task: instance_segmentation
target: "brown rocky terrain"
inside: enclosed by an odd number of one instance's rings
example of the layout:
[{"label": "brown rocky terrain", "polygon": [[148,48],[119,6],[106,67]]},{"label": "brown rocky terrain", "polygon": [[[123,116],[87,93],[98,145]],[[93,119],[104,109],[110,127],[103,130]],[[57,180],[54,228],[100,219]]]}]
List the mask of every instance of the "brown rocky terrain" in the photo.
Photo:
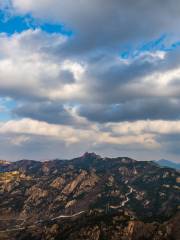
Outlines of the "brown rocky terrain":
[{"label": "brown rocky terrain", "polygon": [[41,162],[26,160],[10,163],[0,163],[0,240],[7,239],[11,240],[22,239],[70,239],[87,239],[91,240],[95,239],[99,240],[110,239],[114,240],[118,239],[129,240],[144,239],[163,240],[180,239],[179,226],[180,214],[179,216],[180,204],[180,173],[174,169],[159,167],[155,162],[136,161],[129,158],[103,158],[93,153],[87,153],[78,158],[70,160],[57,160]]}]

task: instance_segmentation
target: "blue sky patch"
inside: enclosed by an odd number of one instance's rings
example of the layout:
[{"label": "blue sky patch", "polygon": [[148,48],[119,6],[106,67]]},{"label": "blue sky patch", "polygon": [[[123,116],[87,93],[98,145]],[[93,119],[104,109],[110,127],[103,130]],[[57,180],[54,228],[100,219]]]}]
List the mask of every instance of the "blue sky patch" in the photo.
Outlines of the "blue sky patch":
[{"label": "blue sky patch", "polygon": [[11,99],[1,98],[0,99],[0,121],[6,121],[12,119],[12,111],[16,106],[17,105],[15,101]]},{"label": "blue sky patch", "polygon": [[56,33],[63,34],[63,35],[71,37],[73,35],[73,31],[72,31],[64,26],[63,24],[57,24],[41,22],[33,18],[32,17],[32,16],[28,14],[24,16],[7,16],[5,11],[0,10],[0,33],[5,33],[9,35],[11,35],[15,33],[19,33],[29,29],[34,29],[39,28],[46,32],[50,33],[48,34]]},{"label": "blue sky patch", "polygon": [[163,35],[157,39],[150,41],[146,43],[142,44],[138,47],[137,48],[133,48],[130,46],[129,46],[124,50],[120,53],[121,58],[124,59],[136,58],[137,57],[143,53],[148,52],[162,51],[165,52],[172,51],[179,47],[180,47],[180,41],[175,42],[173,43],[167,44],[167,42],[168,38],[166,34]]}]

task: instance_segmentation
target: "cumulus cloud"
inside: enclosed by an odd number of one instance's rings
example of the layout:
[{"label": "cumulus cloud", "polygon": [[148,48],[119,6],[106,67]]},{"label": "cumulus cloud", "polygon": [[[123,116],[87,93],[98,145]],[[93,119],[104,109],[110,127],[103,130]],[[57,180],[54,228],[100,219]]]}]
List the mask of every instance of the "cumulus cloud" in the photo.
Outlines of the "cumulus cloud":
[{"label": "cumulus cloud", "polygon": [[[83,148],[96,150],[100,149],[110,155],[114,154],[110,151],[114,149],[128,150],[128,145],[130,153],[134,149],[141,151],[145,151],[150,154],[146,159],[152,159],[150,152],[163,151],[164,147],[168,145],[167,136],[172,136],[172,134],[180,134],[180,121],[175,121],[171,122],[165,121],[138,121],[131,123],[107,124],[99,127],[91,124],[85,129],[77,129],[70,126],[51,124],[30,119],[23,119],[19,120],[13,120],[0,124],[1,139],[2,137],[6,143],[8,140],[14,150],[17,146],[20,154],[22,154],[25,149],[29,151],[28,147],[33,147],[35,142],[41,147],[41,151],[36,157],[36,159],[44,156],[43,147],[46,149],[47,142],[49,142],[51,147],[47,147],[51,152],[58,143],[60,147],[64,146],[67,151],[69,148],[69,153],[74,153],[74,148],[80,149],[78,150],[83,152]],[[138,159],[143,159],[144,155],[140,157]],[[164,135],[166,140],[162,140]],[[59,147],[55,152],[59,152]],[[157,138],[162,139],[158,142]],[[4,149],[8,149],[7,145]],[[49,152],[47,156],[51,156]],[[18,156],[17,151],[15,156]]]},{"label": "cumulus cloud", "polygon": [[80,81],[81,74],[83,73],[83,69],[80,64],[66,59],[56,59],[56,56],[52,56],[47,53],[49,48],[51,48],[53,41],[53,48],[57,44],[61,44],[66,40],[63,36],[55,34],[50,35],[38,29],[36,30],[31,30],[25,31],[20,34],[15,34],[12,36],[8,36],[4,34],[1,34],[0,39],[1,46],[0,47],[1,54],[0,63],[0,69],[1,73],[0,80],[0,90],[1,94],[5,94],[7,96],[14,96],[14,98],[51,98],[58,96],[62,99],[73,93],[74,89],[80,88],[76,82]]},{"label": "cumulus cloud", "polygon": [[179,12],[180,4],[178,0],[167,0],[163,2],[160,0],[147,1],[141,0],[136,1],[136,5],[133,0],[112,0],[114,1],[96,0],[89,1],[87,0],[81,1],[65,0],[59,1],[41,0],[37,1],[33,0],[13,0],[12,3],[17,12],[22,13],[32,13],[35,17],[56,22],[64,23],[78,33],[76,37],[77,41],[73,42],[68,46],[72,50],[76,50],[80,51],[94,48],[107,46],[110,47],[118,46],[131,43],[143,39],[147,39],[156,37],[163,33],[174,33],[179,34],[178,23],[180,21]]},{"label": "cumulus cloud", "polygon": [[[117,144],[122,144],[122,145],[134,143],[140,144],[144,144],[144,146],[151,147],[155,142],[153,138],[153,134],[155,130],[159,132],[158,128],[161,122],[150,123],[144,122],[137,122],[134,128],[130,123],[123,125],[112,126],[108,126],[109,130],[104,132],[100,129],[92,125],[89,125],[88,129],[76,129],[72,127],[59,125],[51,124],[30,119],[23,119],[19,120],[12,120],[5,123],[0,124],[0,134],[15,134],[22,135],[47,136],[56,138],[61,140],[68,144],[72,144],[77,142],[81,142],[85,140],[89,141],[94,144],[102,143]],[[169,128],[171,131],[171,126],[168,125],[168,131],[166,128],[167,123],[165,121],[165,130],[159,133],[168,133]],[[175,126],[176,122],[172,123],[172,127]],[[149,126],[149,132],[145,131]],[[180,131],[177,127],[176,130]],[[139,133],[139,136],[136,135]]]}]

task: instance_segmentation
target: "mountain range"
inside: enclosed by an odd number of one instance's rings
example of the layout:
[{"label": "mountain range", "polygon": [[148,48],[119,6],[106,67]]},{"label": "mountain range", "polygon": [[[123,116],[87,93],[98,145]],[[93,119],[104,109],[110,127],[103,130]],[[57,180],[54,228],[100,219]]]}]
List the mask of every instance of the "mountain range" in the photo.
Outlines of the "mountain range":
[{"label": "mountain range", "polygon": [[180,163],[177,163],[173,161],[162,159],[158,161],[155,162],[158,163],[160,166],[173,168],[179,170],[180,170]]},{"label": "mountain range", "polygon": [[179,222],[180,220],[180,173],[175,169],[165,167],[161,167],[156,163],[152,161],[137,161],[133,159],[125,157],[111,158],[105,158],[93,153],[85,153],[83,156],[69,160],[56,160],[41,162],[30,160],[23,160],[10,163],[6,161],[0,161],[0,240],[78,240],[82,239],[95,240],[178,240],[180,236]]}]

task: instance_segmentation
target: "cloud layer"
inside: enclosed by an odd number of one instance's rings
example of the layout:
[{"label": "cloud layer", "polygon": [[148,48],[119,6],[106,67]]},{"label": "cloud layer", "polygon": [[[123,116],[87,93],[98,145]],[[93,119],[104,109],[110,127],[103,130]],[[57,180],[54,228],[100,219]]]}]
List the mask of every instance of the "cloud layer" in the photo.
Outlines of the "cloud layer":
[{"label": "cloud layer", "polygon": [[[13,0],[8,2],[0,0],[0,8],[4,11],[8,11],[14,16],[31,14],[35,21],[49,22],[64,25],[73,31],[73,36],[69,37],[59,33],[50,33],[38,28],[12,34],[0,33],[0,95],[3,102],[0,106],[0,115],[7,107],[3,100],[9,98],[14,104],[8,108],[11,119],[4,120],[2,116],[0,125],[2,157],[11,158],[31,157],[36,158],[54,157],[60,155],[69,157],[88,150],[110,155],[123,154],[134,156],[140,159],[151,159],[161,157],[171,157],[178,160],[179,156],[178,148],[180,132],[180,67],[179,28],[180,18],[179,14],[180,4],[178,0],[156,1],[150,1],[138,0],[136,4],[132,1],[114,0],[109,2],[104,0],[80,1],[55,1]],[[37,142],[41,148],[37,151]],[[163,33],[168,36],[163,38]],[[44,149],[49,145],[48,150]]]},{"label": "cloud layer", "polygon": [[137,0],[135,4],[133,0],[111,0],[113,1],[97,0],[85,1],[78,0],[75,2],[72,0],[53,1],[49,0],[39,0],[38,2],[34,0],[29,0],[25,1],[21,0],[13,0],[13,5],[17,12],[22,13],[31,12],[36,17],[41,19],[64,23],[71,28],[77,33],[77,41],[69,46],[71,48],[78,46],[78,51],[86,49],[86,51],[93,48],[106,47],[108,46],[114,48],[114,46],[118,46],[135,42],[139,40],[146,40],[150,38],[153,38],[165,32],[178,34],[177,24],[180,19],[179,13],[180,5],[179,0],[168,0],[164,1],[158,0],[147,1],[141,0]]}]

